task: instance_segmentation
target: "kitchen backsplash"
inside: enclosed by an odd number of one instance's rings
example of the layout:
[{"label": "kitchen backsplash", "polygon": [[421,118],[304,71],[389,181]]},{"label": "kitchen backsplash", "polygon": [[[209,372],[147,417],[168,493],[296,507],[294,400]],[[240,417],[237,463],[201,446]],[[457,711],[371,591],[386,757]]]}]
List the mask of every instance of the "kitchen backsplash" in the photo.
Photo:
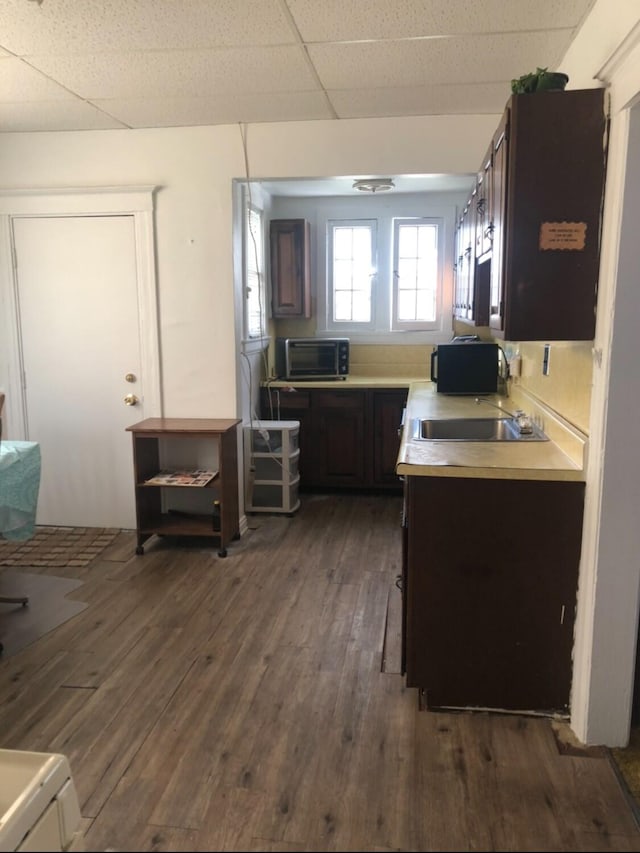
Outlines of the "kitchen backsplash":
[{"label": "kitchen backsplash", "polygon": [[[497,341],[508,353],[519,351],[521,359],[521,377],[511,380],[535,396],[581,431],[588,434],[592,380],[592,342],[550,342],[549,375],[543,375],[542,368],[545,342],[525,342],[521,343]],[[433,347],[429,345],[388,345],[356,344],[351,342],[350,369],[352,375],[428,379],[430,374],[430,358]],[[312,320],[301,330],[299,320],[297,324],[279,321],[277,333],[285,335],[313,335]],[[456,334],[479,332],[483,340],[492,340],[487,329],[477,330],[461,326],[455,330]]]},{"label": "kitchen backsplash", "polygon": [[428,345],[372,345],[356,344],[352,342],[350,348],[350,371],[351,375],[390,377],[411,377],[417,379],[428,379],[430,370],[429,366],[432,347]]},{"label": "kitchen backsplash", "polygon": [[[528,391],[583,432],[588,434],[592,379],[592,342],[554,342],[550,343],[549,374],[543,376],[542,367],[545,342],[499,342],[507,353],[518,351],[521,359],[521,376],[511,381]],[[359,345],[351,343],[351,373],[355,375],[414,377],[419,380],[429,378],[432,345]]]},{"label": "kitchen backsplash", "polygon": [[592,352],[593,342],[550,342],[549,347],[549,375],[544,375],[542,370],[545,342],[525,342],[518,344],[508,344],[513,350],[518,349],[521,357],[521,377],[511,381],[516,382],[583,432],[588,434],[593,370]]}]

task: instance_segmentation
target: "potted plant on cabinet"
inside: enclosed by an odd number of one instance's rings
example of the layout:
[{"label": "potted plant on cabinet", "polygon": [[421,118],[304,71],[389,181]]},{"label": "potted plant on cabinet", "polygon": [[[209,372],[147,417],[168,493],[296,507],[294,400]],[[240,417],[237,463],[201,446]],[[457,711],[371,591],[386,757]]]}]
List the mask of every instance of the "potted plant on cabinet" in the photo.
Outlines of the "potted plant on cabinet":
[{"label": "potted plant on cabinet", "polygon": [[562,72],[552,72],[545,68],[538,67],[535,72],[531,72],[511,81],[511,90],[513,94],[518,94],[531,93],[543,91],[553,91],[564,90],[569,80],[568,75]]}]

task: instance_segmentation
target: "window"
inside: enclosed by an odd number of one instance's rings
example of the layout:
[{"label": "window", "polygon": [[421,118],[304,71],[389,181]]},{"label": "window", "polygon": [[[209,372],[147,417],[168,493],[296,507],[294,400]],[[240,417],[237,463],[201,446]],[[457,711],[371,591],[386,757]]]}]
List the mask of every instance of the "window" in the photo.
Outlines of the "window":
[{"label": "window", "polygon": [[363,327],[371,326],[373,318],[372,294],[375,271],[374,255],[375,243],[375,221],[361,221],[329,222],[329,256],[331,260],[330,275],[331,286],[329,305],[333,324],[358,324]]},{"label": "window", "polygon": [[443,229],[441,219],[420,217],[386,217],[377,219],[341,220],[327,220],[327,263],[326,330],[351,335],[361,333],[376,334],[409,331],[437,331],[441,330],[442,250]]},{"label": "window", "polygon": [[419,329],[433,328],[439,314],[439,280],[438,225],[434,220],[410,219],[395,219],[393,241],[394,250],[393,273],[393,313],[392,328],[397,329],[408,328]]},{"label": "window", "polygon": [[245,303],[245,333],[247,338],[253,339],[262,337],[265,331],[265,296],[264,263],[263,216],[262,211],[248,203],[246,210],[244,247]]}]

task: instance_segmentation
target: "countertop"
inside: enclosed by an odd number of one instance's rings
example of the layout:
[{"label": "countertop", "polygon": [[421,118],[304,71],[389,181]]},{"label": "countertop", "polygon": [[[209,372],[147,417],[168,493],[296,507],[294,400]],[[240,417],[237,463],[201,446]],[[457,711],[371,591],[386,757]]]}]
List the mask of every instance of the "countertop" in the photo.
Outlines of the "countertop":
[{"label": "countertop", "polygon": [[416,376],[386,376],[358,374],[349,376],[345,379],[323,380],[297,380],[293,381],[275,380],[266,381],[262,383],[263,387],[277,389],[294,388],[301,390],[308,388],[352,389],[367,388],[409,388],[416,380]]},{"label": "countertop", "polygon": [[399,476],[439,476],[508,479],[585,481],[586,436],[530,395],[516,388],[507,398],[497,394],[483,396],[504,408],[507,414],[519,408],[531,416],[549,437],[549,441],[533,442],[499,442],[416,440],[412,438],[412,423],[415,418],[488,417],[500,418],[500,413],[492,406],[475,402],[474,396],[457,396],[438,393],[434,384],[429,381],[420,381],[411,383],[396,471]]}]

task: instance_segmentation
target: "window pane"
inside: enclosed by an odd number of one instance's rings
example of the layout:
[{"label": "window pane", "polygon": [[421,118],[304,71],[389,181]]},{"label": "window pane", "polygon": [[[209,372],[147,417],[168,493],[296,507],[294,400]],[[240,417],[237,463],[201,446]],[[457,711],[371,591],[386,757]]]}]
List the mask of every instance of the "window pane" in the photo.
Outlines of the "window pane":
[{"label": "window pane", "polygon": [[333,322],[370,323],[372,314],[371,300],[372,290],[372,279],[373,229],[370,224],[363,225],[353,224],[337,225],[332,226],[332,286]]},{"label": "window pane", "polygon": [[361,262],[365,262],[370,264],[371,258],[371,234],[369,228],[358,227],[353,229],[353,257]]},{"label": "window pane", "polygon": [[352,266],[350,260],[336,260],[334,267],[334,287],[336,290],[341,289],[350,289],[352,281]]},{"label": "window pane", "polygon": [[371,316],[371,303],[369,294],[361,291],[355,291],[353,297],[353,320],[359,322],[370,322]]},{"label": "window pane", "polygon": [[263,264],[262,218],[260,211],[250,208],[247,213],[245,237],[245,290],[246,294],[245,321],[246,326],[245,333],[248,338],[261,336],[265,328],[264,285],[262,272]]},{"label": "window pane", "polygon": [[352,315],[351,292],[339,291],[334,294],[334,320],[339,321],[349,321],[352,319]]},{"label": "window pane", "polygon": [[398,294],[398,316],[401,321],[410,321],[414,320],[416,315],[415,304],[415,291],[403,291]]},{"label": "window pane", "polygon": [[436,306],[435,291],[431,290],[418,291],[417,297],[416,314],[416,319],[427,321],[435,321],[436,317]]},{"label": "window pane", "polygon": [[398,286],[402,289],[409,288],[415,288],[418,273],[417,272],[417,262],[412,259],[404,259],[399,262],[398,274],[399,274]]},{"label": "window pane", "polygon": [[418,256],[426,256],[431,251],[435,251],[437,247],[437,227],[430,225],[422,225],[418,230]]},{"label": "window pane", "polygon": [[399,256],[404,257],[411,256],[415,257],[417,254],[417,235],[418,229],[411,226],[401,226],[399,236]]},{"label": "window pane", "polygon": [[435,322],[437,307],[438,260],[437,246],[438,228],[436,224],[398,222],[396,226],[396,245],[395,254],[397,275],[396,280],[396,320],[403,323]]},{"label": "window pane", "polygon": [[334,258],[346,258],[350,259],[352,256],[352,228],[336,228],[334,231]]}]

